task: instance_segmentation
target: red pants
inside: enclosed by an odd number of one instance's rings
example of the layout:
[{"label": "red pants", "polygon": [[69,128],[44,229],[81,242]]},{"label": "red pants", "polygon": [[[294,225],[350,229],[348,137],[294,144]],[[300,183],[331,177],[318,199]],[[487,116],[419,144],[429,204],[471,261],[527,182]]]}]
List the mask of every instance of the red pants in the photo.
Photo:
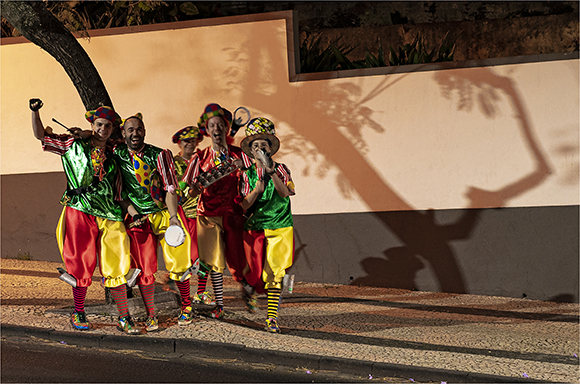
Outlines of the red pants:
[{"label": "red pants", "polygon": [[186,229],[189,233],[191,238],[191,259],[193,265],[198,258],[197,234],[197,218],[191,218],[185,217],[185,223]]},{"label": "red pants", "polygon": [[77,278],[77,287],[87,287],[91,285],[93,274],[97,264],[97,259],[100,258],[100,271],[105,280],[105,286],[110,287],[116,287],[126,283],[125,275],[129,272],[130,262],[129,243],[123,223],[93,216],[67,206],[63,210],[57,228],[57,242],[68,273]]},{"label": "red pants", "polygon": [[293,227],[287,227],[278,229],[250,230],[244,232],[244,247],[248,266],[245,271],[245,278],[248,283],[255,288],[257,293],[263,293],[267,290],[273,288],[282,289],[282,282],[288,268],[292,266],[294,258],[294,240]]},{"label": "red pants", "polygon": [[[132,267],[142,269],[138,279],[138,285],[149,285],[155,282],[155,273],[158,269],[157,258],[157,252],[159,245],[159,236],[163,236],[165,229],[161,228],[152,228],[151,221],[147,221],[140,226],[129,228],[129,223],[127,223],[127,232],[130,238],[130,243]],[[174,268],[166,267],[171,274],[179,274],[184,272],[191,264],[188,254],[186,259],[174,260],[172,255],[164,254],[164,259],[167,267],[169,260],[171,260],[171,264]],[[186,219],[182,208],[178,206],[178,214],[183,224]]]}]

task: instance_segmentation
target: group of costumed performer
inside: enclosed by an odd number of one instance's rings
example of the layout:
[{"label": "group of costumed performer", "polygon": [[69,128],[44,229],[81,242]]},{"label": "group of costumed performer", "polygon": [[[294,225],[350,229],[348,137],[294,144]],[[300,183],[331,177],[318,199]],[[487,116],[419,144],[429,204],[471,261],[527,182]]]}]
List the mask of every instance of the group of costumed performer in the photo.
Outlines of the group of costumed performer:
[{"label": "group of costumed performer", "polygon": [[[104,106],[86,113],[86,118],[91,124],[91,130],[69,129],[71,134],[55,135],[50,127],[44,128],[39,113],[42,103],[39,99],[31,99],[33,134],[42,142],[44,150],[60,155],[67,180],[67,189],[60,202],[64,207],[57,229],[57,241],[67,272],[73,280],[74,309],[71,315],[71,324],[76,329],[85,330],[90,328],[84,309],[85,297],[98,261],[105,287],[109,288],[119,312],[118,328],[129,334],[140,333],[128,311],[126,276],[131,267],[141,269],[138,283],[147,312],[146,331],[159,329],[154,306],[154,286],[157,267],[157,247],[161,245],[166,268],[179,289],[182,305],[178,323],[185,326],[193,321],[189,281],[185,279],[187,272],[198,257],[211,276],[216,303],[210,315],[217,319],[223,318],[223,272],[227,266],[235,281],[242,283],[246,305],[251,312],[257,309],[256,293],[267,292],[268,302],[267,331],[280,332],[277,322],[282,284],[285,272],[292,265],[294,253],[293,226],[289,195],[294,195],[294,186],[287,166],[270,161],[280,146],[272,121],[260,117],[249,122],[241,148],[230,144],[231,113],[217,104],[208,104],[199,120],[197,127],[186,127],[175,134],[173,140],[182,150],[173,158],[171,152],[145,143],[145,126],[140,112],[122,121],[112,108]],[[224,161],[232,162],[237,170],[204,188],[197,181],[198,176]],[[185,241],[177,247],[168,246],[163,236],[169,225],[184,228]],[[208,274],[200,273],[198,279],[197,302],[214,303],[206,290]],[[117,127],[121,128],[125,143],[111,143],[110,136]],[[204,136],[210,137],[211,145],[203,150],[195,149]]]},{"label": "group of costumed performer", "polygon": [[180,190],[175,172],[175,167],[171,151],[144,143],[146,131],[141,112],[124,119],[121,128],[125,143],[115,146],[114,157],[119,166],[123,181],[123,205],[128,213],[125,223],[130,240],[132,259],[135,267],[141,269],[138,283],[148,314],[146,330],[154,330],[158,328],[158,321],[155,315],[154,301],[155,275],[157,268],[157,247],[161,245],[165,266],[169,273],[170,279],[174,280],[181,297],[181,312],[178,319],[180,325],[191,324],[193,313],[191,305],[189,278],[182,281],[181,277],[192,265],[190,254],[192,241],[188,231],[184,230],[185,240],[181,245],[174,247],[167,244],[163,235],[171,224],[186,229],[186,217],[182,208],[179,204],[179,195]]},{"label": "group of costumed performer", "polygon": [[42,106],[42,100],[32,98],[29,105],[32,112],[32,123],[34,136],[40,140],[44,151],[60,155],[67,181],[67,188],[60,201],[64,207],[57,228],[57,241],[62,258],[68,273],[72,278],[74,305],[70,320],[73,327],[79,330],[88,330],[90,326],[85,313],[85,299],[98,259],[100,271],[104,279],[104,285],[109,288],[116,303],[119,315],[118,326],[122,331],[129,333],[138,332],[129,313],[126,286],[127,281],[125,276],[129,271],[131,262],[130,251],[130,242],[124,227],[121,208],[117,203],[120,198],[121,183],[117,164],[112,160],[113,152],[110,136],[121,120],[112,108],[104,106],[86,113],[85,117],[91,125],[91,131],[83,131],[79,128],[71,129],[71,134],[54,134],[49,126],[44,128],[39,111]]}]

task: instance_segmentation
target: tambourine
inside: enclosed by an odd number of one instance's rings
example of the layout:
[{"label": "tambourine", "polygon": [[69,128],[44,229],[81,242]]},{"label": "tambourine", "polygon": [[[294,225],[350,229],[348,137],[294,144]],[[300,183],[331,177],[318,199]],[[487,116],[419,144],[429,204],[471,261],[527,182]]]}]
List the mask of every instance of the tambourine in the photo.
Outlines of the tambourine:
[{"label": "tambourine", "polygon": [[173,247],[177,247],[183,244],[185,240],[186,236],[184,230],[180,226],[176,225],[170,225],[167,229],[164,237],[165,241],[168,245]]},{"label": "tambourine", "polygon": [[247,124],[251,118],[251,115],[248,109],[244,107],[238,107],[234,112],[233,122],[229,133],[232,138],[236,134],[239,129]]}]

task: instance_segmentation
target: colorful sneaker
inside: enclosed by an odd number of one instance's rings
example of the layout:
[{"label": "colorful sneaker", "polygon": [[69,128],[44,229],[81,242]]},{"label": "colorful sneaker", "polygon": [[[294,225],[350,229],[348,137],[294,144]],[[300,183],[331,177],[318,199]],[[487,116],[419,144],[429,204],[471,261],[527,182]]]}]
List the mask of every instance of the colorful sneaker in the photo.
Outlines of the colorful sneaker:
[{"label": "colorful sneaker", "polygon": [[129,315],[127,315],[123,317],[119,317],[118,322],[117,329],[128,334],[137,334],[141,333],[140,329],[138,329],[134,322],[132,317]]},{"label": "colorful sneaker", "polygon": [[149,332],[158,330],[159,326],[158,325],[158,319],[155,317],[148,317],[146,321],[145,322],[146,331]]},{"label": "colorful sneaker", "polygon": [[265,330],[268,332],[273,333],[281,333],[279,326],[278,328],[277,319],[275,318],[268,318],[266,321],[266,326]]},{"label": "colorful sneaker", "polygon": [[255,313],[258,309],[258,300],[257,295],[252,288],[251,293],[244,287],[243,286],[241,290],[242,292],[242,296],[244,300],[246,308],[249,313]]},{"label": "colorful sneaker", "polygon": [[80,330],[87,330],[91,327],[90,326],[86,318],[86,316],[85,312],[74,311],[71,315],[71,321],[70,319],[71,324],[75,329]]},{"label": "colorful sneaker", "polygon": [[181,310],[180,316],[178,318],[178,324],[181,325],[187,325],[192,323],[193,319],[193,311],[191,306],[187,306],[186,308]]},{"label": "colorful sneaker", "polygon": [[193,295],[193,302],[197,304],[204,303],[202,304],[209,305],[215,305],[215,302],[212,296],[206,291],[201,294],[197,293]]},{"label": "colorful sneaker", "polygon": [[211,313],[211,317],[215,319],[222,319],[224,315],[224,307],[219,305],[216,305],[212,311]]}]

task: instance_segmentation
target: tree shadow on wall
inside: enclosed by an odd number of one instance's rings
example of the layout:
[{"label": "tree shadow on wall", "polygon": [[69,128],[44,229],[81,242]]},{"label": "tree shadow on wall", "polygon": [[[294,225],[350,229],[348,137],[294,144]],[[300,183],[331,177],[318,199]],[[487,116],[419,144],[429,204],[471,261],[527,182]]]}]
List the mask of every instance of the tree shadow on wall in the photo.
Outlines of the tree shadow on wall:
[{"label": "tree shadow on wall", "polygon": [[[498,75],[486,68],[464,71],[436,71],[435,76],[446,98],[456,91],[460,94],[459,110],[470,110],[476,103],[488,118],[495,118],[501,92],[509,99],[522,135],[535,161],[535,170],[528,175],[494,191],[484,190],[474,187],[468,188],[466,195],[471,203],[455,223],[442,225],[437,223],[433,211],[421,212],[413,209],[375,170],[365,159],[366,144],[362,138],[362,131],[369,128],[384,133],[384,128],[371,118],[374,112],[364,104],[385,92],[395,83],[406,76],[394,78],[387,76],[365,96],[360,86],[354,82],[327,85],[317,101],[295,96],[296,103],[290,106],[285,98],[290,94],[310,94],[312,88],[320,89],[319,82],[289,83],[266,95],[258,87],[245,87],[246,104],[252,111],[261,111],[274,118],[277,124],[292,121],[291,127],[298,134],[280,137],[284,144],[281,153],[290,152],[294,156],[301,156],[311,164],[301,171],[306,175],[313,173],[322,178],[333,165],[341,171],[335,182],[344,196],[351,197],[355,191],[390,233],[394,234],[404,246],[385,250],[385,258],[368,258],[360,261],[368,276],[357,279],[357,283],[368,285],[407,288],[415,287],[415,275],[423,266],[419,256],[429,263],[442,292],[467,293],[466,285],[450,242],[468,238],[475,227],[481,212],[480,208],[504,206],[508,200],[537,186],[550,174],[550,170],[536,142],[519,94],[511,78]],[[242,47],[250,58],[244,84],[260,84],[260,47],[255,43]],[[270,78],[287,78],[285,58],[281,55],[272,58]],[[260,36],[261,44],[276,47],[279,43],[275,36]],[[305,243],[295,257],[309,258]],[[382,212],[386,206],[390,207],[388,212]],[[272,48],[272,52],[280,51]]]},{"label": "tree shadow on wall", "polygon": [[[396,261],[404,254],[406,262],[398,261],[399,270],[411,281],[398,282],[396,276],[393,281],[401,284],[395,287],[415,289],[414,279],[409,272],[420,269],[416,262],[418,255],[422,256],[431,264],[442,291],[464,293],[466,289],[453,253],[449,246],[450,242],[468,238],[476,225],[483,208],[492,208],[503,207],[510,200],[541,184],[551,172],[549,167],[536,141],[522,100],[512,80],[508,77],[497,75],[486,67],[469,71],[436,71],[434,77],[440,86],[445,97],[451,98],[453,91],[459,94],[458,110],[470,111],[477,104],[488,119],[496,118],[501,92],[507,98],[513,111],[521,133],[535,164],[535,169],[527,175],[512,182],[496,190],[485,190],[474,187],[467,188],[466,196],[470,202],[470,206],[454,224],[438,225],[431,210],[425,213],[411,212],[385,212],[375,213],[406,245],[403,253],[400,247],[390,249],[384,253],[388,261]],[[384,286],[384,274],[392,265],[386,265],[381,268],[375,263],[370,271],[365,266],[367,258],[361,262],[368,274],[364,277],[356,280],[352,284]],[[393,256],[391,250],[399,250]]]}]

